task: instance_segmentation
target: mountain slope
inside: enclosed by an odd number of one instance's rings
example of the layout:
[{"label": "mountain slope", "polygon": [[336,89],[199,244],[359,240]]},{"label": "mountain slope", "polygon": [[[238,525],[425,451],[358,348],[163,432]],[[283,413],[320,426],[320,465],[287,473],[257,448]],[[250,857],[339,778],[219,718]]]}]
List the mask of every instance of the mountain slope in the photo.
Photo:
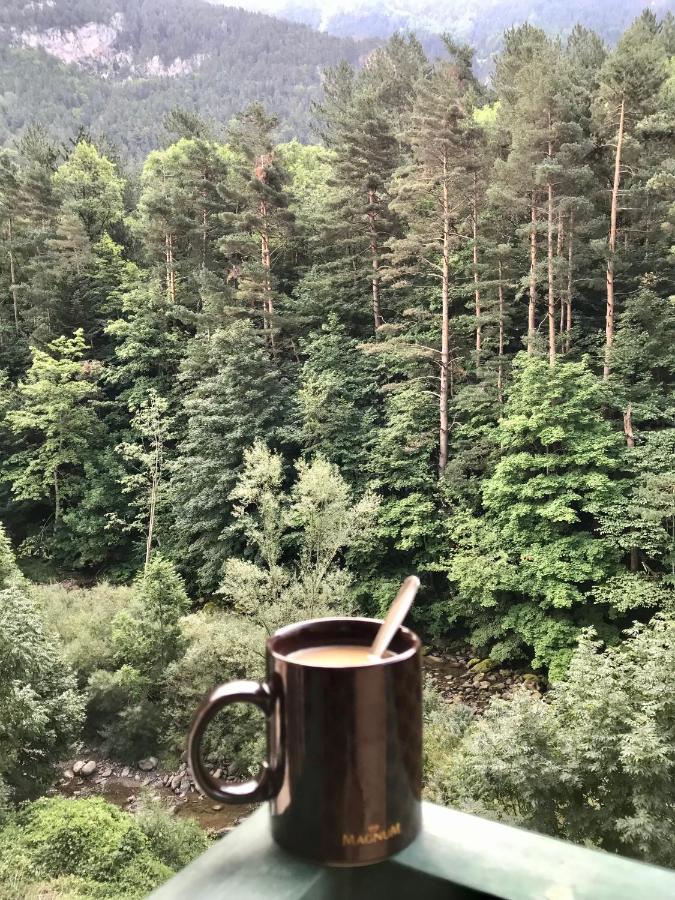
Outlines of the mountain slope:
[{"label": "mountain slope", "polygon": [[0,140],[5,144],[35,120],[43,123],[60,138],[66,138],[82,126],[97,134],[103,134],[126,155],[138,160],[159,143],[164,113],[178,105],[198,110],[200,114],[222,124],[251,100],[261,100],[282,119],[281,137],[308,137],[311,102],[320,95],[321,70],[344,59],[357,64],[375,44],[315,32],[309,27],[242,10],[211,6],[199,0],[44,0],[27,4],[24,0],[3,0],[0,16]]},{"label": "mountain slope", "polygon": [[333,35],[356,38],[386,38],[397,30],[413,30],[431,50],[437,45],[432,36],[448,32],[454,37],[475,47],[480,75],[490,70],[491,56],[500,46],[503,30],[527,22],[553,33],[565,33],[578,23],[595,30],[609,43],[614,43],[627,25],[639,15],[643,8],[650,7],[659,17],[675,8],[675,0],[539,0],[475,0],[471,3],[461,0],[390,0],[385,5],[379,0],[209,0],[214,3],[240,6],[274,14],[293,21],[303,22]]}]

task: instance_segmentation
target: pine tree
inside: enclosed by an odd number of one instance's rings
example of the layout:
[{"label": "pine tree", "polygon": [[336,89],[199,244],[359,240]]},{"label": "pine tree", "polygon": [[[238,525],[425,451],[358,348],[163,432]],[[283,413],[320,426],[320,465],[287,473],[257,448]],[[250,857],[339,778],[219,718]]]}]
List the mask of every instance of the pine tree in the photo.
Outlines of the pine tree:
[{"label": "pine tree", "polygon": [[320,332],[311,334],[301,349],[306,356],[300,375],[297,396],[301,419],[299,443],[309,453],[319,452],[328,460],[337,465],[342,475],[352,485],[362,485],[368,480],[368,462],[379,423],[377,389],[378,391],[377,362],[360,349],[357,341],[348,337],[335,315],[331,314]]},{"label": "pine tree", "polygon": [[184,138],[164,150],[152,152],[146,161],[141,177],[141,193],[138,206],[137,227],[149,260],[164,283],[168,301],[181,308],[181,313],[189,323],[204,305],[203,291],[210,275],[224,285],[227,269],[220,251],[220,242],[228,230],[223,218],[232,212],[235,203],[231,173],[234,156],[227,148],[200,138]]},{"label": "pine tree", "polygon": [[231,274],[240,304],[254,315],[260,314],[267,341],[272,351],[276,352],[277,334],[279,325],[275,307],[278,291],[274,261],[288,240],[294,219],[289,209],[289,197],[286,188],[288,178],[273,142],[273,133],[278,125],[278,119],[267,114],[262,106],[256,103],[249,107],[231,123],[229,135],[230,146],[245,160],[240,172],[242,185],[238,211],[226,218],[232,230],[221,242],[221,249],[231,261]]},{"label": "pine tree", "polygon": [[99,428],[91,401],[98,394],[94,379],[97,369],[84,362],[85,344],[82,330],[77,330],[72,338],[61,337],[52,342],[44,351],[33,347],[31,367],[19,387],[20,407],[8,413],[8,420],[14,435],[26,437],[26,446],[10,459],[7,467],[16,499],[51,502],[53,532],[58,536],[63,510],[83,492],[83,464],[92,452],[92,445]]},{"label": "pine tree", "polygon": [[[610,372],[616,310],[615,280],[620,227],[619,214],[640,176],[626,179],[626,165],[640,157],[639,124],[652,112],[659,89],[666,76],[666,52],[659,35],[658,24],[652,12],[647,11],[624,33],[615,50],[606,60],[601,70],[599,89],[595,99],[595,115],[598,131],[611,147],[612,170],[608,236],[606,251],[606,300],[604,378],[608,379]],[[623,232],[627,244],[629,224],[627,219]]]},{"label": "pine tree", "polygon": [[202,588],[209,590],[215,587],[224,561],[233,550],[228,535],[232,505],[230,494],[243,462],[243,452],[259,437],[264,437],[272,443],[278,444],[286,406],[287,382],[279,368],[270,358],[263,339],[248,322],[236,322],[208,337],[197,336],[182,371],[181,380],[186,389],[182,414],[185,419],[185,435],[178,445],[171,489],[175,516],[176,551],[195,574]]},{"label": "pine tree", "polygon": [[383,325],[384,304],[381,271],[386,240],[397,228],[389,208],[388,183],[399,160],[400,152],[383,92],[383,83],[374,75],[371,79],[366,72],[357,79],[347,68],[339,68],[328,76],[325,86],[326,100],[317,111],[324,141],[334,154],[333,196],[321,241],[326,250],[322,270],[333,292],[348,295],[357,321],[364,319],[366,296],[369,301],[373,334]]},{"label": "pine tree", "polygon": [[470,149],[467,154],[465,143],[472,141],[472,130],[468,124],[467,107],[461,74],[455,64],[448,62],[438,65],[432,74],[419,85],[405,136],[412,149],[412,162],[398,173],[393,208],[406,220],[407,236],[392,241],[388,276],[404,287],[411,279],[440,287],[440,327],[440,349],[433,354],[439,368],[439,421],[438,470],[442,475],[448,461],[448,403],[451,391],[453,361],[451,357],[451,258],[458,242],[458,230],[464,218],[475,213],[474,159]]},{"label": "pine tree", "polygon": [[614,543],[600,534],[600,516],[607,506],[620,501],[622,488],[617,478],[622,466],[620,440],[601,416],[606,397],[596,379],[584,363],[561,363],[553,369],[542,359],[519,360],[502,419],[496,431],[501,456],[491,476],[482,483],[482,512],[456,519],[453,530],[456,547],[450,561],[450,579],[455,584],[461,611],[474,625],[473,640],[500,660],[520,651],[533,655],[533,665],[562,671],[581,624],[598,619],[603,611],[587,609],[588,590],[619,572],[619,556]]}]

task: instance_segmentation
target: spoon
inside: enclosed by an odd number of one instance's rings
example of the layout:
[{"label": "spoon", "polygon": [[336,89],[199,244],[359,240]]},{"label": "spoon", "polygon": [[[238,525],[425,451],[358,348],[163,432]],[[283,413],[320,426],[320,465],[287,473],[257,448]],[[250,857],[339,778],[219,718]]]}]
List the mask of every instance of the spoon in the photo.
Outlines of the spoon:
[{"label": "spoon", "polygon": [[420,580],[415,576],[408,576],[402,583],[384,621],[380,627],[370,648],[369,655],[379,658],[383,656],[389,645],[408,613],[420,586]]}]

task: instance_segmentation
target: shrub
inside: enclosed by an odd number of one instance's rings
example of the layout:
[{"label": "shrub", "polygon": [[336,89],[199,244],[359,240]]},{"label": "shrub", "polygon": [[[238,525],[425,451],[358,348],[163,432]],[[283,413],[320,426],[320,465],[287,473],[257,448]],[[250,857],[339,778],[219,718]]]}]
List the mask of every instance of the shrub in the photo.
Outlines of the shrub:
[{"label": "shrub", "polygon": [[[658,616],[648,626],[635,625],[621,645],[605,648],[587,632],[572,657],[567,680],[555,683],[545,701],[522,689],[512,700],[494,699],[483,717],[475,718],[459,742],[449,741],[447,750],[427,770],[427,794],[435,799],[496,818],[515,822],[564,838],[666,865],[675,865],[675,811],[671,800],[675,791],[675,685],[671,676],[675,668],[675,621]],[[438,754],[431,729],[431,754]]]},{"label": "shrub", "polygon": [[74,669],[81,685],[85,685],[91,673],[97,669],[113,668],[114,652],[112,642],[111,623],[117,614],[128,608],[132,597],[132,591],[130,587],[112,585],[104,581],[90,588],[67,588],[62,584],[40,585],[31,585],[31,594],[42,611],[47,627],[58,634],[64,646],[64,656]]},{"label": "shrub", "polygon": [[148,840],[153,856],[172,869],[177,870],[182,868],[208,848],[209,842],[206,832],[192,819],[177,819],[170,816],[160,801],[154,800],[149,796],[144,796],[141,801],[136,821]]},{"label": "shrub", "polygon": [[[193,715],[202,696],[219,683],[244,678],[258,679],[264,675],[265,630],[244,618],[231,614],[201,612],[187,617],[180,623],[187,646],[184,656],[172,664],[167,673],[167,711],[171,724],[170,733],[174,747],[182,747]],[[241,772],[255,771],[263,755],[264,728],[261,713],[249,704],[236,704],[228,709],[227,713],[217,718],[207,732],[204,746],[206,755],[219,765],[226,763]]]},{"label": "shrub", "polygon": [[441,804],[447,802],[445,786],[453,753],[459,744],[473,717],[472,710],[461,704],[446,704],[442,699],[431,679],[427,676],[424,689],[424,757],[423,761],[424,793],[427,800]]},{"label": "shrub", "polygon": [[80,799],[44,798],[22,808],[0,832],[0,895],[8,900],[24,900],[50,897],[74,900],[140,900],[207,847],[207,837],[195,823],[174,820],[156,804],[145,806],[137,818],[98,798]]},{"label": "shrub", "polygon": [[162,702],[167,664],[179,656],[182,646],[179,620],[188,608],[189,602],[182,579],[171,562],[155,555],[146,569],[135,580],[130,603],[112,619],[110,639],[111,657],[106,668],[91,672],[88,683],[88,722],[105,743],[107,750],[122,758],[132,759],[157,749],[163,724]]},{"label": "shrub", "polygon": [[77,800],[62,798],[42,798],[19,812],[16,821],[22,832],[20,841],[37,864],[37,871],[44,876],[76,875],[99,881],[115,880],[120,869],[140,854],[148,851],[149,845],[146,837],[132,817],[100,798]]},{"label": "shrub", "polygon": [[18,799],[36,794],[50,779],[53,763],[62,758],[79,732],[83,716],[83,702],[77,691],[74,676],[63,660],[57,642],[45,633],[39,611],[26,594],[20,581],[0,591],[0,733],[0,771],[7,785],[13,788]]}]

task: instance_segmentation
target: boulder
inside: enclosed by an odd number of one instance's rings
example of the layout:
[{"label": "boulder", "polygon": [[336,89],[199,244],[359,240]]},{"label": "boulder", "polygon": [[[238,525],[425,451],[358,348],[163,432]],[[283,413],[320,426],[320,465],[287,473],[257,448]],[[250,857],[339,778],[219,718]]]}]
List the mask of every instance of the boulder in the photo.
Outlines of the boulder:
[{"label": "boulder", "polygon": [[81,774],[87,777],[91,776],[96,772],[97,768],[97,764],[95,760],[89,760],[82,766],[81,770]]},{"label": "boulder", "polygon": [[182,778],[181,774],[177,774],[170,780],[170,786],[172,790],[176,790],[179,786],[181,782]]},{"label": "boulder", "polygon": [[125,778],[129,777],[130,773],[130,768],[126,765],[122,770],[120,774],[121,778]]},{"label": "boulder", "polygon": [[73,767],[73,771],[74,775],[76,775],[80,773],[82,769],[85,764],[85,760],[79,760],[74,763]]},{"label": "boulder", "polygon": [[142,771],[149,772],[156,768],[158,762],[157,758],[152,756],[147,758],[139,760],[138,763],[138,768]]},{"label": "boulder", "polygon": [[66,769],[63,774],[65,779],[70,780],[74,777],[74,773],[71,769]]},{"label": "boulder", "polygon": [[112,774],[112,768],[109,766],[105,766],[100,773],[100,777],[104,779],[110,777]]}]

